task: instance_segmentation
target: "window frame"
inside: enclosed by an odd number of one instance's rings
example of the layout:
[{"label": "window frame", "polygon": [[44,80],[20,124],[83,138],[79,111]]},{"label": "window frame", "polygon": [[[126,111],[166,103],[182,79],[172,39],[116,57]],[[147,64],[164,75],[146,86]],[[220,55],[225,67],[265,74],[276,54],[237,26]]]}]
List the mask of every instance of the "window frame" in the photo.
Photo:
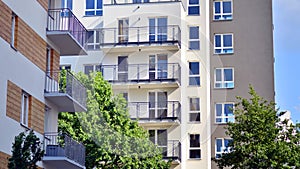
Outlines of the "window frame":
[{"label": "window frame", "polygon": [[[189,41],[188,46],[189,44],[188,49],[189,50],[200,50],[200,26],[195,26],[191,25],[190,27],[189,25]],[[195,27],[199,29],[197,29],[198,31],[198,38],[196,39],[195,37],[195,39],[190,37],[191,35],[191,28],[195,28]],[[198,42],[198,48],[191,48],[191,42]]]},{"label": "window frame", "polygon": [[[234,87],[234,68],[232,67],[226,67],[224,68],[215,68],[214,73],[214,88],[217,89],[233,89]],[[231,69],[232,71],[232,81],[225,81],[225,70],[227,69]],[[221,70],[221,81],[217,81],[217,70]],[[220,84],[220,87],[217,86],[217,84]],[[233,85],[230,85],[231,84]],[[230,87],[227,87],[228,86]]]},{"label": "window frame", "polygon": [[[103,0],[102,0],[101,9],[99,7],[99,9],[97,8],[98,4],[98,0],[85,0],[85,4],[84,13],[85,16],[103,16]],[[87,1],[93,1],[94,4],[94,8],[92,9],[87,9]],[[88,14],[89,12],[93,12],[93,14]],[[97,12],[100,12],[98,15]]]},{"label": "window frame", "polygon": [[[218,34],[214,34],[214,54],[233,54],[234,52],[234,37],[233,33],[216,33]],[[228,36],[226,35],[231,35],[231,43],[232,45],[228,47],[226,46],[225,48],[224,44],[225,46],[224,41],[224,36]],[[220,47],[217,47],[216,44],[217,44],[216,41],[216,36],[220,36],[221,37],[220,41],[221,41]],[[217,52],[217,50],[220,50],[220,52]]]},{"label": "window frame", "polygon": [[[93,42],[89,42],[89,35],[88,38],[86,45],[86,50],[90,51],[99,50],[100,50],[100,32],[97,30],[88,30],[88,31],[87,35],[89,32],[93,32],[92,39],[93,37]],[[97,40],[97,34],[98,36],[98,43]],[[89,48],[90,47],[92,48]]]},{"label": "window frame", "polygon": [[[235,103],[233,102],[217,102],[219,103],[215,103],[215,123],[218,124],[224,124],[228,123],[226,121],[226,119],[232,119],[234,120],[230,122],[233,122],[234,122],[235,118],[234,113]],[[233,108],[232,113],[234,115],[230,116],[226,116],[225,113],[225,105],[227,104],[232,104],[232,110]],[[218,114],[217,111],[217,106],[218,104],[222,106],[222,109],[221,116],[216,115]],[[217,122],[217,119],[221,119],[221,122]],[[230,120],[228,121],[229,123],[230,121]]]},{"label": "window frame", "polygon": [[[201,121],[201,99],[198,97],[189,97],[189,122],[192,123],[200,123]],[[198,100],[199,110],[191,110],[191,104],[194,102],[190,102],[194,99],[197,99]],[[191,118],[191,114],[199,114],[199,121],[197,120],[193,120],[192,122]]]},{"label": "window frame", "polygon": [[[201,86],[201,63],[198,61],[190,61],[189,64],[189,86],[197,86],[197,87]],[[199,69],[199,74],[190,74],[192,73],[190,65],[190,63],[198,63]],[[196,78],[199,77],[199,84],[191,84],[191,78]]]},{"label": "window frame", "polygon": [[[216,138],[215,141],[215,158],[218,159],[222,157],[222,154],[226,153],[230,153],[232,150],[232,148],[228,146],[226,148],[225,144],[225,140],[226,140],[230,141],[228,142],[233,141],[233,139],[227,138]],[[221,140],[222,141],[221,152],[220,151],[216,151],[218,150],[217,145],[217,140]],[[222,149],[228,150],[230,150],[226,152]],[[219,154],[219,158],[218,156]]]},{"label": "window frame", "polygon": [[20,124],[26,126],[28,126],[29,112],[30,99],[30,95],[23,91],[22,93],[21,106]]},{"label": "window frame", "polygon": [[[189,134],[189,154],[188,158],[190,159],[197,160],[201,159],[201,139],[200,134],[195,134]],[[191,136],[193,136],[194,135],[196,137],[198,135],[199,137],[199,146],[195,147],[191,147]],[[199,150],[200,154],[200,157],[198,158],[192,158],[191,155],[191,151],[193,151],[194,150]]]},{"label": "window frame", "polygon": [[[196,4],[190,4],[190,0],[188,0],[188,5],[187,10],[188,8],[187,12],[188,16],[199,16],[201,12],[200,11],[200,0],[198,0],[198,3]],[[190,7],[198,7],[199,11],[198,9],[199,13],[194,14],[190,14]]]},{"label": "window frame", "polygon": [[[216,21],[229,21],[233,19],[233,1],[231,0],[215,0],[213,4],[213,20]],[[223,3],[226,2],[230,2],[231,4],[231,13],[224,13],[223,8]],[[220,3],[220,14],[216,14],[216,3]],[[223,16],[225,15],[229,15],[229,18],[228,19]],[[220,19],[217,19],[216,16],[220,16]]]},{"label": "window frame", "polygon": [[[101,71],[101,65],[99,64],[85,64],[83,65],[84,69],[83,73],[87,75],[89,75],[91,72],[100,71]],[[85,68],[87,67],[85,66],[93,66],[93,70],[90,72],[89,73],[89,74],[86,74]],[[100,69],[97,69],[97,65],[99,68]]]}]

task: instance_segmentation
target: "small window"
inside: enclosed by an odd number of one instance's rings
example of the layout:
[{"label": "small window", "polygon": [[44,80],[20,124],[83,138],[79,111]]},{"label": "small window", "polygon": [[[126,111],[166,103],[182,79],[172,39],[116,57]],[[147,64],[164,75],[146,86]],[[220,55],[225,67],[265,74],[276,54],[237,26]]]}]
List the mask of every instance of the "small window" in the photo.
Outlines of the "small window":
[{"label": "small window", "polygon": [[86,6],[85,15],[88,16],[102,16],[103,14],[103,4],[102,0],[86,0]]},{"label": "small window", "polygon": [[215,34],[214,43],[215,50],[214,48],[215,55],[216,54],[230,54],[234,52],[233,47],[233,34]]},{"label": "small window", "polygon": [[189,98],[190,106],[189,121],[192,122],[200,122],[200,98]]},{"label": "small window", "polygon": [[87,32],[88,37],[87,44],[87,50],[96,50],[100,49],[100,32],[95,30],[92,30]]},{"label": "small window", "polygon": [[189,137],[190,144],[189,151],[189,158],[192,159],[201,159],[201,155],[200,142],[200,134],[190,134]]},{"label": "small window", "polygon": [[15,38],[16,38],[15,35],[16,31],[17,27],[16,29],[17,23],[17,18],[16,14],[12,13],[12,17],[11,30],[11,47],[14,48],[15,48],[16,43]]},{"label": "small window", "polygon": [[232,148],[229,147],[230,142],[232,142],[232,139],[217,138],[215,141],[215,157],[217,158],[221,158],[222,154],[224,153],[228,153],[232,151]]},{"label": "small window", "polygon": [[215,105],[216,123],[223,123],[234,122],[234,115],[233,111],[234,105],[233,103],[218,103],[216,104]]},{"label": "small window", "polygon": [[91,72],[100,71],[100,65],[84,65],[84,73],[87,75],[89,75]]},{"label": "small window", "polygon": [[189,85],[194,86],[200,86],[200,63],[198,62],[189,62]]},{"label": "small window", "polygon": [[219,68],[215,69],[215,88],[234,88],[234,73],[233,68]]},{"label": "small window", "polygon": [[232,1],[227,1],[223,0],[225,1],[215,1],[214,4],[214,20],[232,20]]},{"label": "small window", "polygon": [[200,49],[200,45],[199,30],[199,26],[193,26],[189,27],[189,50],[198,50]]},{"label": "small window", "polygon": [[28,122],[29,108],[29,95],[27,93],[23,92],[22,95],[22,103],[21,101],[22,105],[21,108],[22,108],[21,112],[21,116],[20,123],[26,126],[28,126]]},{"label": "small window", "polygon": [[188,15],[200,15],[200,4],[199,0],[189,0],[188,9]]}]

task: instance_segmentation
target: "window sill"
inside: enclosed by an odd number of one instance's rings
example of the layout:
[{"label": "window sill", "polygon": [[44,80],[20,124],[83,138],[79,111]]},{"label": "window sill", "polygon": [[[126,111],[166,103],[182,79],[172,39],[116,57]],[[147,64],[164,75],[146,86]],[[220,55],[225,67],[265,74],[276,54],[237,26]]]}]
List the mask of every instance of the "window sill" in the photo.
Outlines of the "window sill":
[{"label": "window sill", "polygon": [[82,17],[103,17],[103,15],[85,15]]},{"label": "window sill", "polygon": [[198,122],[198,121],[193,122],[189,121],[188,120],[187,124],[201,124],[201,121]]},{"label": "window sill", "polygon": [[214,19],[212,20],[216,22],[220,22],[225,21],[223,22],[229,21],[227,22],[234,20],[232,19]]},{"label": "window sill", "polygon": [[186,160],[191,161],[198,161],[203,159],[200,158],[189,158]]},{"label": "window sill", "polygon": [[234,87],[226,88],[218,88],[214,87],[214,89],[219,90],[223,90],[221,89],[226,90],[226,89],[230,90],[234,89]]},{"label": "window sill", "polygon": [[187,16],[200,16],[200,14],[187,14]]},{"label": "window sill", "polygon": [[233,55],[235,53],[233,52],[231,53],[214,53],[214,55]]}]

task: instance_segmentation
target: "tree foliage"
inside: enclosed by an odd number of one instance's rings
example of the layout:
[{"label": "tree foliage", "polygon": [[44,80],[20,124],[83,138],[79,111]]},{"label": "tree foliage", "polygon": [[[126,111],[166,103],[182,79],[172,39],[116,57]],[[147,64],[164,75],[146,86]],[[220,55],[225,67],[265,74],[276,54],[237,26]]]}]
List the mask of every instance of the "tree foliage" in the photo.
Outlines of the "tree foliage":
[{"label": "tree foliage", "polygon": [[148,139],[148,133],[142,128],[138,126],[137,122],[131,120],[127,108],[127,104],[124,98],[120,96],[113,96],[111,85],[103,79],[100,72],[92,74],[88,77],[82,73],[78,74],[78,78],[87,88],[88,97],[87,102],[87,112],[83,113],[59,113],[59,129],[68,133],[77,140],[83,142],[86,147],[86,169],[92,169],[93,167],[106,169],[115,168],[137,169],[140,168],[166,169],[170,167],[170,164],[162,160],[161,150]]},{"label": "tree foliage", "polygon": [[257,94],[251,86],[250,91],[251,98],[249,100],[241,97],[237,97],[239,101],[236,105],[234,110],[235,118],[235,123],[228,123],[227,131],[226,134],[234,140],[228,145],[234,150],[228,153],[223,153],[221,158],[217,159],[212,159],[218,164],[219,168],[230,167],[234,169],[279,169],[300,168],[300,136],[299,131],[293,124],[289,124],[288,120],[280,121],[279,118],[280,113],[275,108],[275,104],[271,102],[268,102],[259,96]]},{"label": "tree foliage", "polygon": [[12,157],[9,158],[8,168],[11,169],[37,169],[37,167],[36,162],[41,161],[44,154],[44,152],[41,148],[41,146],[40,139],[36,136],[32,130],[31,130],[27,136],[24,132],[23,132],[16,136],[14,142],[12,146]]}]

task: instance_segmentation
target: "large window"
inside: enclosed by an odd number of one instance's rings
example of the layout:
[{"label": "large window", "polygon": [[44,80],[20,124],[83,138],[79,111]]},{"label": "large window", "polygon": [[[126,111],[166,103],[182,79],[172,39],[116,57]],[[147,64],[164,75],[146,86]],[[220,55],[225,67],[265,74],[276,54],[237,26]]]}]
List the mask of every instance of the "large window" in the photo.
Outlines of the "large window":
[{"label": "large window", "polygon": [[190,134],[189,137],[189,143],[190,141],[189,150],[189,158],[192,159],[200,159],[201,157],[200,141],[200,134]]},{"label": "large window", "polygon": [[231,33],[227,34],[215,34],[214,39],[214,48],[215,46],[214,53],[217,54],[230,54],[234,52],[233,45],[233,34],[229,34]]},{"label": "large window", "polygon": [[232,2],[231,0],[227,1],[223,0],[225,1],[215,1],[214,4],[214,20],[231,20],[232,18]]},{"label": "large window", "polygon": [[87,32],[88,34],[87,49],[88,50],[95,50],[100,49],[100,32],[95,30],[91,30]]},{"label": "large window", "polygon": [[200,63],[198,62],[189,62],[189,85],[194,86],[200,86]]},{"label": "large window", "polygon": [[103,4],[102,0],[86,0],[86,4],[85,15],[88,16],[102,16],[103,14]]},{"label": "large window", "polygon": [[234,104],[232,103],[217,103],[216,102],[215,107],[216,123],[221,123],[234,122],[234,115],[233,110]]},{"label": "large window", "polygon": [[96,71],[100,71],[100,65],[95,65],[97,64],[93,65],[84,65],[84,72],[87,76],[88,75],[92,72]]},{"label": "large window", "polygon": [[222,154],[225,153],[229,153],[231,151],[231,147],[230,149],[229,145],[232,140],[232,139],[217,138],[215,141],[215,157],[217,158],[221,158]]},{"label": "large window", "polygon": [[162,149],[162,152],[163,156],[167,156],[167,146],[168,142],[167,135],[167,131],[166,129],[163,129],[159,130],[148,130],[149,134],[149,139],[160,148]]},{"label": "large window", "polygon": [[150,42],[163,41],[167,41],[168,39],[168,18],[166,17],[160,17],[158,18],[149,18],[149,40]]},{"label": "large window", "polygon": [[189,29],[189,49],[192,50],[198,50],[200,49],[200,45],[199,30],[199,26],[190,26]]},{"label": "large window", "polygon": [[21,116],[20,123],[26,126],[28,126],[28,122],[29,108],[29,95],[27,93],[23,92],[22,94],[21,107]]},{"label": "large window", "polygon": [[200,98],[189,98],[190,105],[189,120],[191,122],[200,122]]},{"label": "large window", "polygon": [[215,88],[234,88],[234,72],[233,68],[216,68],[215,71]]},{"label": "large window", "polygon": [[199,0],[189,0],[188,9],[188,15],[199,15],[200,13],[200,4]]}]

